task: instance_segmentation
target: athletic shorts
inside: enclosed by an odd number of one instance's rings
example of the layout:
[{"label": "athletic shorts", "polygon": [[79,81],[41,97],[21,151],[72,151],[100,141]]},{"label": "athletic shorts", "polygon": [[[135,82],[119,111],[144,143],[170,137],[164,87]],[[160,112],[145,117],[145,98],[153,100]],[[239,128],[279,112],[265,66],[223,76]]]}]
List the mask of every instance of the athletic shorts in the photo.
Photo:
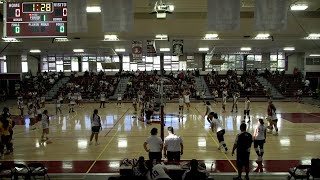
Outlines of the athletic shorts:
[{"label": "athletic shorts", "polygon": [[254,148],[257,148],[258,146],[263,147],[263,146],[265,142],[265,140],[254,140]]},{"label": "athletic shorts", "polygon": [[278,119],[276,119],[272,120],[273,123],[277,123],[278,121]]},{"label": "athletic shorts", "polygon": [[100,126],[93,126],[92,129],[92,133],[99,133],[100,129]]},{"label": "athletic shorts", "polygon": [[236,163],[238,169],[242,169],[244,167],[249,168],[249,159],[250,155],[249,153],[247,154],[237,154],[237,158]]},{"label": "athletic shorts", "polygon": [[249,115],[250,114],[250,110],[244,110],[244,115]]},{"label": "athletic shorts", "polygon": [[179,110],[182,110],[183,106],[180,106],[179,104]]}]

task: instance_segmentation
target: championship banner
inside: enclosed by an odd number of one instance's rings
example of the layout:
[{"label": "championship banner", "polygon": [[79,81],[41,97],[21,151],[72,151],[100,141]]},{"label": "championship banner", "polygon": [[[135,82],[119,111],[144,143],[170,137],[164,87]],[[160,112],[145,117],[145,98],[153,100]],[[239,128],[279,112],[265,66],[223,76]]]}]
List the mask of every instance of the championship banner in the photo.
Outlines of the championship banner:
[{"label": "championship banner", "polygon": [[133,0],[102,0],[101,3],[102,28],[103,33],[104,32],[128,32],[132,31],[134,22],[134,7]]},{"label": "championship banner", "polygon": [[173,46],[172,50],[173,48],[173,52],[172,54],[176,56],[182,56],[183,54],[183,40],[173,40]]},{"label": "championship banner", "polygon": [[157,54],[156,50],[155,41],[153,40],[147,40],[147,56],[150,57],[155,57],[157,56],[156,52]]},{"label": "championship banner", "polygon": [[142,61],[142,50],[143,46],[142,45],[142,41],[133,41],[132,44],[132,56],[134,61]]},{"label": "championship banner", "polygon": [[254,29],[257,31],[277,31],[286,29],[287,26],[288,2],[287,0],[255,0],[255,11],[254,13],[255,25]]},{"label": "championship banner", "polygon": [[232,31],[240,29],[240,9],[241,5],[240,4],[240,0],[207,0],[207,14],[208,30],[211,31]]},{"label": "championship banner", "polygon": [[67,25],[68,29],[68,33],[75,33],[82,32],[86,32],[88,31],[87,22],[87,14],[86,10],[87,4],[86,0],[69,0],[67,1],[68,11],[68,20]]}]

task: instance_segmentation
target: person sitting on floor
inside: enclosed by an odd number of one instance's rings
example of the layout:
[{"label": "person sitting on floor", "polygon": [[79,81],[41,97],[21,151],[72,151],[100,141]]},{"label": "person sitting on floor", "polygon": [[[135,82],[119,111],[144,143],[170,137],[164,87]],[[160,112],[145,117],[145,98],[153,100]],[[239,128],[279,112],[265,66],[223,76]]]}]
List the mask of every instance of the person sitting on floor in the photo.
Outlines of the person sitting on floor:
[{"label": "person sitting on floor", "polygon": [[138,160],[137,165],[133,167],[133,175],[136,176],[141,177],[145,177],[146,175],[147,170],[148,170],[145,165],[145,160],[143,156],[140,156]]},{"label": "person sitting on floor", "polygon": [[206,180],[207,178],[207,176],[205,172],[199,170],[199,165],[197,160],[196,159],[192,159],[190,162],[190,170],[188,170],[183,174],[182,179],[183,180],[196,180],[194,179],[201,180]]}]

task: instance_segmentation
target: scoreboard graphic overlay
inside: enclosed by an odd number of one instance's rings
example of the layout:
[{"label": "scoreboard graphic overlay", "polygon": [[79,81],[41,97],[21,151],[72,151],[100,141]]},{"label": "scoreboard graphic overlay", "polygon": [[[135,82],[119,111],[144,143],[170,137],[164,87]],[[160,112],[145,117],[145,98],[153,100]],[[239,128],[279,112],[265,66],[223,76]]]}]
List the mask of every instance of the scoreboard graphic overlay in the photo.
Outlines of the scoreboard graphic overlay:
[{"label": "scoreboard graphic overlay", "polygon": [[4,11],[5,19],[4,28],[4,37],[13,38],[29,38],[62,37],[67,37],[67,2],[8,2],[4,4]]}]

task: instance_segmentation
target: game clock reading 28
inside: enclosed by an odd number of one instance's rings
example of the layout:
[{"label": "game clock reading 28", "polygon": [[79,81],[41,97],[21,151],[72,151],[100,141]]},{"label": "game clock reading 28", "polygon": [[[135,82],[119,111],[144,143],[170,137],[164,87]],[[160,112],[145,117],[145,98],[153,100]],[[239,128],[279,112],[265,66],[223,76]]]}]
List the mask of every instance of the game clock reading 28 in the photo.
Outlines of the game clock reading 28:
[{"label": "game clock reading 28", "polygon": [[63,2],[25,2],[21,3],[15,2],[7,2],[5,6],[4,14],[6,15],[5,20],[6,20],[4,30],[4,37],[23,38],[48,37],[67,37],[67,3]]}]

